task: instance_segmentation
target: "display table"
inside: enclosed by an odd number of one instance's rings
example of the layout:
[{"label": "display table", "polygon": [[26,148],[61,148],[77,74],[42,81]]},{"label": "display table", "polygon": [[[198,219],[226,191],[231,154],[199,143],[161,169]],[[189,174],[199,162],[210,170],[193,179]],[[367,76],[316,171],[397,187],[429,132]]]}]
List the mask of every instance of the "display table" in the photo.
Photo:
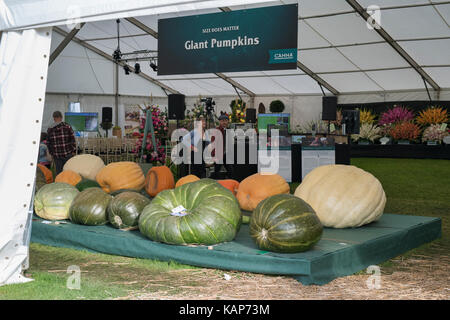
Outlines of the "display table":
[{"label": "display table", "polygon": [[376,265],[423,244],[441,237],[441,219],[437,218],[402,215],[384,214],[379,221],[354,229],[339,229],[325,228],[321,239],[311,250],[301,253],[285,254],[263,251],[257,248],[249,233],[249,225],[242,225],[239,232],[233,241],[210,246],[181,246],[164,244],[149,240],[138,231],[122,231],[114,228],[110,225],[98,226],[88,226],[72,224],[68,221],[63,224],[44,224],[40,218],[33,216],[31,242],[47,245],[115,255],[177,262],[202,267],[277,275],[285,275],[293,277],[304,284],[325,284],[338,277],[349,275],[362,270],[371,265]]},{"label": "display table", "polygon": [[364,145],[351,144],[350,147],[350,153],[352,158],[361,157],[390,158],[400,158],[423,159],[445,159],[450,160],[450,145],[444,145],[430,146],[423,144],[400,145],[400,144],[382,145],[378,144]]}]

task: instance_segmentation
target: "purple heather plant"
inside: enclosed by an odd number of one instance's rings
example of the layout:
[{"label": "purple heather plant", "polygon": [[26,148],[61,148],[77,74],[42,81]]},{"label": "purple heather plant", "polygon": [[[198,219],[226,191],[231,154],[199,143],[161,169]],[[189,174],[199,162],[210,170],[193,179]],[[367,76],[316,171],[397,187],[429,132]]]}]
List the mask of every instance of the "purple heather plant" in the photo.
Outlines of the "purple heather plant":
[{"label": "purple heather plant", "polygon": [[404,107],[400,106],[394,106],[393,108],[381,114],[380,119],[378,124],[382,126],[383,125],[393,124],[396,123],[408,121],[412,121],[414,118],[414,116],[413,112]]}]

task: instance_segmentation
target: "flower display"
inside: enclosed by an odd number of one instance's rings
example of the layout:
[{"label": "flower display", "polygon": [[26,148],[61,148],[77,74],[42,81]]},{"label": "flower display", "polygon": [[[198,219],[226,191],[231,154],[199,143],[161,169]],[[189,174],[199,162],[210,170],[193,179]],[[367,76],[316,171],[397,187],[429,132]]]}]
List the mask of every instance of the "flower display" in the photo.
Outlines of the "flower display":
[{"label": "flower display", "polygon": [[161,139],[165,138],[167,136],[168,128],[168,119],[167,112],[161,110],[159,106],[152,105],[140,109],[144,112],[141,116],[140,121],[139,133],[133,133],[133,136],[138,138],[136,142],[135,148],[133,151],[139,155],[141,154],[143,145],[144,133],[146,122],[146,111],[150,109],[154,130],[156,145],[156,152],[155,152],[152,140],[151,132],[147,133],[145,149],[143,153],[143,160],[156,164],[157,163],[163,164],[165,160],[165,150],[162,145]]},{"label": "flower display", "polygon": [[360,133],[358,134],[352,134],[351,137],[353,141],[364,140],[369,140],[372,142],[381,137],[381,130],[382,128],[374,124],[370,123],[362,123],[360,127]]},{"label": "flower display", "polygon": [[434,107],[430,107],[425,110],[421,111],[416,119],[416,123],[417,123],[422,126],[428,126],[428,125],[445,123],[448,121],[448,117],[447,110],[446,110],[441,107],[437,107],[433,106]]},{"label": "flower display", "polygon": [[192,110],[187,110],[186,113],[186,118],[194,120],[198,119],[201,116],[206,117],[206,110],[204,105],[200,103],[194,103],[194,108],[193,106]]},{"label": "flower display", "polygon": [[393,139],[398,140],[416,140],[419,136],[421,131],[420,127],[412,122],[408,121],[404,121],[396,124],[391,127],[389,131],[389,134]]},{"label": "flower display", "polygon": [[376,115],[371,112],[370,110],[363,109],[361,110],[360,111],[360,123],[363,124],[373,124],[375,121]]},{"label": "flower display", "polygon": [[428,141],[436,141],[441,142],[444,138],[446,136],[450,133],[446,130],[442,130],[441,125],[439,124],[432,124],[432,125],[426,128],[423,134],[422,139],[423,142]]},{"label": "flower display", "polygon": [[167,112],[163,111],[160,110],[159,106],[158,106],[152,105],[154,106],[147,106],[144,110],[143,108],[144,113],[141,117],[140,122],[140,132],[143,133],[144,131],[145,126],[146,122],[146,110],[150,108],[153,123],[154,131],[156,135],[163,136],[167,135],[168,127],[168,119]]},{"label": "flower display", "polygon": [[400,106],[394,106],[393,108],[381,114],[380,119],[378,123],[380,125],[394,124],[397,123],[406,122],[410,121],[414,119],[414,115],[413,112],[404,107]]},{"label": "flower display", "polygon": [[235,123],[245,123],[245,121],[246,103],[239,99],[234,99],[230,104],[231,112],[229,116],[230,120],[230,122]]}]

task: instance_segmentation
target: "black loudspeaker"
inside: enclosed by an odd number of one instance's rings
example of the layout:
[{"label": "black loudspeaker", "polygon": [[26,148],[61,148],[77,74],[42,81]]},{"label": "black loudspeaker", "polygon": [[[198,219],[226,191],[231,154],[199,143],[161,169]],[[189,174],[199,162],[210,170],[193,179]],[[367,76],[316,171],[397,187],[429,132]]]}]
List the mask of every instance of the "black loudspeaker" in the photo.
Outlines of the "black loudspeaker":
[{"label": "black loudspeaker", "polygon": [[103,107],[102,110],[102,123],[112,123],[112,107]]},{"label": "black loudspeaker", "polygon": [[335,96],[324,96],[322,102],[323,105],[322,110],[322,120],[325,120],[332,121],[336,120],[337,102],[337,97]]},{"label": "black loudspeaker", "polygon": [[185,96],[181,94],[171,94],[169,95],[168,96],[168,107],[169,119],[176,120],[183,120],[185,117]]},{"label": "black loudspeaker", "polygon": [[345,125],[345,134],[359,134],[360,132],[360,111],[358,110],[343,110],[342,114],[343,116],[343,122]]},{"label": "black loudspeaker", "polygon": [[246,122],[249,123],[256,123],[256,109],[246,109]]}]

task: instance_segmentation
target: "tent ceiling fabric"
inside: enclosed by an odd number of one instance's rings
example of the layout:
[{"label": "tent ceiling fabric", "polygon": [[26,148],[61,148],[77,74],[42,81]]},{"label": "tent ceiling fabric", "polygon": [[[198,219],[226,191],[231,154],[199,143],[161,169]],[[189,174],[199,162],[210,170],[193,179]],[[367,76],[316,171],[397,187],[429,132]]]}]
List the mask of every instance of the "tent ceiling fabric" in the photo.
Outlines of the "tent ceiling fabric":
[{"label": "tent ceiling fabric", "polygon": [[[246,9],[264,6],[299,3],[299,18],[298,61],[340,93],[396,91],[401,90],[425,89],[421,75],[390,45],[374,30],[369,28],[366,22],[346,1],[326,0],[304,0],[300,1],[282,0],[259,3],[255,1],[212,1],[221,4],[216,7],[210,7],[210,1],[190,1],[192,9],[198,8],[202,2],[204,10],[172,11],[161,14],[134,16],[138,21],[157,32],[158,19],[190,15],[221,12],[220,7],[228,7],[232,10]],[[378,0],[377,4],[381,10],[381,26],[398,44],[431,78],[442,90],[450,89],[448,77],[450,68],[450,1],[408,0]],[[322,94],[321,89],[317,82],[300,70],[280,70],[267,72],[245,72],[225,73],[224,75],[256,94]],[[158,76],[146,63],[142,62],[141,69],[149,76],[188,96],[235,94],[235,89],[226,81],[213,74]],[[89,22],[78,32],[77,38],[111,55],[117,46],[115,19]],[[122,52],[146,49],[157,50],[157,39],[126,20],[121,18],[120,29],[120,46]],[[373,4],[372,0],[357,0],[364,9]],[[66,61],[71,55],[70,50],[74,50],[71,45],[62,52]],[[67,63],[65,67],[77,60],[81,65],[89,63],[78,54],[77,59]],[[163,90],[157,90],[152,88],[154,96],[165,95]],[[99,90],[100,85],[92,86],[89,92]],[[58,91],[63,90],[63,84],[57,83]],[[65,24],[59,27],[70,32]],[[54,91],[51,82],[48,91]],[[72,91],[68,82],[66,91]],[[113,1],[114,5],[121,1]],[[52,42],[52,48],[57,47]],[[107,86],[106,91],[112,89]],[[238,3],[243,5],[232,5]]]}]

